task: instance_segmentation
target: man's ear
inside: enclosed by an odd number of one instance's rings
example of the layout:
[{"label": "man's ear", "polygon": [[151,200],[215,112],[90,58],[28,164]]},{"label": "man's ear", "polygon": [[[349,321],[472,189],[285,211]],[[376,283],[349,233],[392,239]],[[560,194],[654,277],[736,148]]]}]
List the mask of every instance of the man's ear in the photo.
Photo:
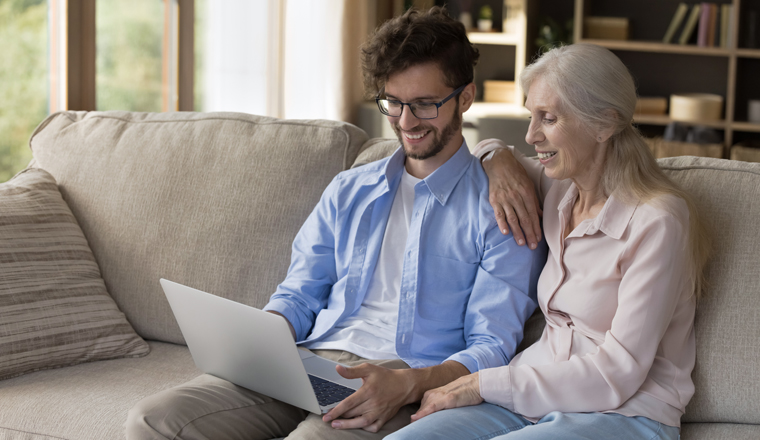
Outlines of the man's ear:
[{"label": "man's ear", "polygon": [[464,113],[469,109],[474,101],[476,93],[476,86],[474,82],[469,84],[464,88],[459,97],[460,103],[460,112]]}]

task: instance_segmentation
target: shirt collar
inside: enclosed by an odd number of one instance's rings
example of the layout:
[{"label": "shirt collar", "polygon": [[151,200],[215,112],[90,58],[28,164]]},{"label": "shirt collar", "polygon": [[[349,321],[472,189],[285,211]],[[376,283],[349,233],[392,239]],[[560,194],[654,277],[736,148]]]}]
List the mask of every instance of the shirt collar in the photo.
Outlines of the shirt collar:
[{"label": "shirt collar", "polygon": [[596,230],[600,230],[608,236],[617,240],[621,238],[627,227],[638,205],[625,203],[616,197],[613,193],[608,199],[601,211],[594,221],[591,228]]},{"label": "shirt collar", "polygon": [[444,205],[462,176],[468,168],[473,159],[465,140],[462,144],[459,149],[453,156],[437,169],[423,180],[426,184],[433,195],[440,204]]},{"label": "shirt collar", "polygon": [[381,173],[376,176],[380,185],[377,189],[379,191],[378,195],[391,191],[396,183],[396,180],[400,181],[401,173],[403,170],[405,159],[405,154],[402,147],[399,147],[388,159]]},{"label": "shirt collar", "polygon": [[[467,169],[473,159],[465,140],[457,151],[453,156],[437,169],[423,180],[433,195],[440,204],[444,205],[458,182]],[[391,156],[385,167],[386,186],[402,173],[405,161],[405,154],[402,147],[399,147]]]},{"label": "shirt collar", "polygon": [[[638,205],[625,203],[612,194],[607,200],[600,212],[586,228],[585,234],[592,235],[599,231],[612,238],[616,239],[620,239],[625,231]],[[578,195],[578,190],[575,184],[571,183],[565,195],[558,206],[558,210],[565,211],[567,216],[569,216],[574,202]]]}]

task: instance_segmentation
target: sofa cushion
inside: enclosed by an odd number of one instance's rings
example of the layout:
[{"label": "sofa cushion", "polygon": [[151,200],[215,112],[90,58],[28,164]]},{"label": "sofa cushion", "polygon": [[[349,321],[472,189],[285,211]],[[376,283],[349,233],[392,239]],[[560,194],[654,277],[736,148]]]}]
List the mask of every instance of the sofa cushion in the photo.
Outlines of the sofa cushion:
[{"label": "sofa cushion", "polygon": [[142,337],[177,343],[184,341],[158,282],[161,277],[261,308],[287,272],[293,238],[332,178],[353,163],[367,134],[352,125],[338,122],[285,120],[233,113],[188,113],[64,112],[51,115],[38,128],[30,139],[36,166],[48,170],[58,181],[62,194],[76,216],[93,250],[110,294]]},{"label": "sofa cushion", "polygon": [[150,348],[134,331],[108,294],[93,255],[74,217],[59,193],[55,180],[49,173],[39,169],[26,169],[0,187],[0,311],[0,380],[34,371],[105,359],[146,355]]},{"label": "sofa cushion", "polygon": [[716,159],[689,157],[659,159],[660,165],[668,175],[693,195],[701,214],[709,225],[713,242],[713,253],[706,267],[708,288],[705,296],[698,305],[695,323],[697,343],[697,361],[693,376],[696,392],[686,410],[683,422],[727,422],[760,424],[760,350],[758,350],[760,298],[760,241],[757,222],[760,217],[760,164]]},{"label": "sofa cushion", "polygon": [[151,354],[140,359],[120,359],[79,365],[66,368],[39,372],[0,382],[0,439],[48,440],[53,439],[86,440],[123,439],[125,435],[124,423],[128,412],[138,401],[153,394],[184,383],[199,375],[187,347],[150,341]]},{"label": "sofa cushion", "polygon": [[686,440],[756,440],[760,438],[760,425],[751,425],[727,423],[683,423],[681,427],[681,439]]}]

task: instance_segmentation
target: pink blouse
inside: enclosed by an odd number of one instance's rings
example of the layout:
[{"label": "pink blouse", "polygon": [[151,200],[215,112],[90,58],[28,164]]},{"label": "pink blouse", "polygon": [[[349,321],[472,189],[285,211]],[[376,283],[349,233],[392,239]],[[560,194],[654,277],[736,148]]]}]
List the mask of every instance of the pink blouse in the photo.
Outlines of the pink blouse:
[{"label": "pink blouse", "polygon": [[685,201],[674,196],[663,196],[644,204],[628,205],[611,195],[596,218],[583,221],[565,239],[562,232],[567,228],[578,190],[570,180],[554,182],[546,178],[539,162],[517,155],[545,196],[543,210],[544,233],[549,249],[547,262],[538,282],[538,303],[546,318],[546,326],[540,340],[515,357],[508,366],[480,371],[480,394],[486,402],[499,405],[535,421],[553,411],[570,412],[610,412],[630,416],[643,416],[677,428],[695,389],[691,377],[696,355],[694,326],[695,302],[689,277],[687,253],[689,214]]}]

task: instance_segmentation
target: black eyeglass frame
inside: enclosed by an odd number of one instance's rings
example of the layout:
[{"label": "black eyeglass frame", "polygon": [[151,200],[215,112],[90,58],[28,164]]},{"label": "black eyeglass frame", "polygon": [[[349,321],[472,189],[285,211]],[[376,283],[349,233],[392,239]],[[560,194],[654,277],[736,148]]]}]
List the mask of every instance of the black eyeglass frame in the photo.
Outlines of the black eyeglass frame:
[{"label": "black eyeglass frame", "polygon": [[[376,104],[381,113],[387,116],[396,117],[401,117],[403,114],[403,110],[405,105],[409,107],[415,118],[425,120],[436,119],[439,115],[439,108],[451,99],[463,91],[464,89],[469,83],[463,85],[456,89],[449,95],[438,103],[424,103],[435,105],[436,109],[436,116],[431,118],[422,118],[416,115],[412,106],[420,103],[407,103],[396,100],[391,100],[384,98],[380,98],[380,95],[384,92],[382,91],[375,97]],[[397,116],[392,116],[380,106],[380,101],[388,101],[400,104],[401,106],[401,113]]]}]

